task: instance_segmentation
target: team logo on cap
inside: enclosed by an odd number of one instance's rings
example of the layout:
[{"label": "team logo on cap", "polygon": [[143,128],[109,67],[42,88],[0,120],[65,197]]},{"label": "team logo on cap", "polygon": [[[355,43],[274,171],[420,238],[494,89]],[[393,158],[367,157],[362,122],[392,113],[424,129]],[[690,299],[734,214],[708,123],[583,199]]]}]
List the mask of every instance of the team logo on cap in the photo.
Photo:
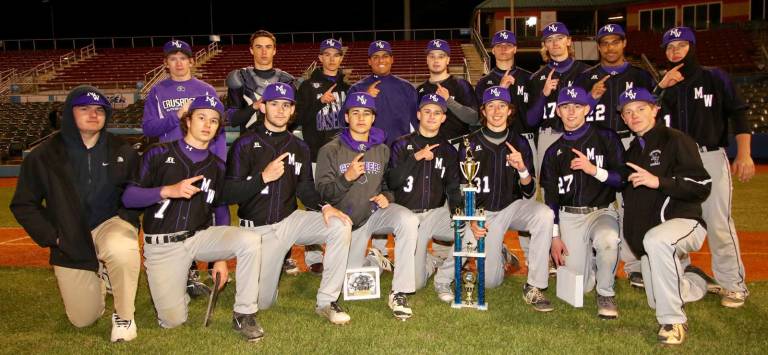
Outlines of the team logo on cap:
[{"label": "team logo on cap", "polygon": [[428,95],[428,100],[430,100],[434,102],[438,102],[438,98],[437,95],[433,94],[429,94],[431,95]]},{"label": "team logo on cap", "polygon": [[181,42],[179,41],[181,40],[172,40],[171,43],[171,45],[177,48],[181,48],[182,46]]},{"label": "team logo on cap", "polygon": [[284,85],[275,85],[275,90],[281,94],[281,95],[285,95],[286,93],[286,89]]},{"label": "team logo on cap", "polygon": [[217,104],[214,97],[210,96],[207,96],[206,99],[206,101],[208,101],[211,107],[216,107],[217,105]]},{"label": "team logo on cap", "polygon": [[88,92],[86,95],[90,97],[94,100],[96,101],[100,101],[100,95],[97,94],[93,92]]},{"label": "team logo on cap", "polygon": [[679,38],[682,34],[682,33],[678,28],[674,28],[669,30],[669,33],[676,38]]},{"label": "team logo on cap", "polygon": [[505,31],[503,31],[499,33],[499,36],[504,39],[508,39],[509,36],[507,32]]},{"label": "team logo on cap", "polygon": [[557,32],[558,30],[558,26],[555,24],[550,24],[548,27],[549,30],[553,32]]},{"label": "team logo on cap", "polygon": [[568,89],[566,94],[572,98],[576,98],[578,95],[577,91],[574,89]]},{"label": "team logo on cap", "polygon": [[441,48],[442,45],[440,40],[433,40],[432,42],[434,46],[434,47],[439,48]]},{"label": "team logo on cap", "polygon": [[499,97],[501,93],[499,89],[497,88],[493,88],[489,91],[496,97]]},{"label": "team logo on cap", "polygon": [[383,42],[381,41],[376,41],[375,44],[375,46],[381,49],[385,48],[385,46]]},{"label": "team logo on cap", "polygon": [[603,28],[604,31],[611,33],[614,31],[614,25],[610,24],[606,25]]},{"label": "team logo on cap", "polygon": [[325,41],[328,46],[334,47],[336,45],[335,40],[331,39],[329,39]]},{"label": "team logo on cap", "polygon": [[633,100],[637,97],[635,96],[638,94],[631,89],[629,90],[628,90],[624,93],[625,97],[631,100]]},{"label": "team logo on cap", "polygon": [[367,100],[364,95],[357,95],[356,97],[356,101],[357,101],[363,105],[365,105],[367,104]]}]

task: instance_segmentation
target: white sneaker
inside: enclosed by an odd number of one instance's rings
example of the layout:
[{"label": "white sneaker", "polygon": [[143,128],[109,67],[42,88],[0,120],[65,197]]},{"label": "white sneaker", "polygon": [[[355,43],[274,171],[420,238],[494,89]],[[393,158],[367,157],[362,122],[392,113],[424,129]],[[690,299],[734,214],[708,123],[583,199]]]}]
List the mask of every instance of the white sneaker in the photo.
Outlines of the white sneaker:
[{"label": "white sneaker", "polygon": [[721,305],[728,308],[738,308],[744,305],[747,297],[747,294],[744,292],[730,291],[726,290],[722,292]]},{"label": "white sneaker", "polygon": [[367,254],[366,259],[371,266],[375,266],[384,271],[388,271],[392,272],[394,268],[391,261],[384,256],[378,249],[374,248],[370,248]]},{"label": "white sneaker", "polygon": [[407,300],[407,296],[403,293],[395,293],[393,290],[389,295],[388,301],[388,305],[393,312],[393,314],[396,318],[404,321],[409,318],[413,315],[412,310],[408,304]]},{"label": "white sneaker", "polygon": [[435,290],[437,293],[438,297],[441,301],[446,303],[450,303],[454,301],[454,295],[453,290],[450,283],[439,283],[435,282],[434,285]]},{"label": "white sneaker", "polygon": [[122,319],[114,312],[112,316],[112,321],[111,342],[125,342],[133,340],[137,337],[137,328],[136,324],[134,320],[128,320]]},{"label": "white sneaker", "polygon": [[323,307],[316,307],[316,313],[328,319],[332,323],[338,325],[342,325],[346,324],[350,322],[351,318],[340,306],[337,302],[332,302],[328,305]]}]

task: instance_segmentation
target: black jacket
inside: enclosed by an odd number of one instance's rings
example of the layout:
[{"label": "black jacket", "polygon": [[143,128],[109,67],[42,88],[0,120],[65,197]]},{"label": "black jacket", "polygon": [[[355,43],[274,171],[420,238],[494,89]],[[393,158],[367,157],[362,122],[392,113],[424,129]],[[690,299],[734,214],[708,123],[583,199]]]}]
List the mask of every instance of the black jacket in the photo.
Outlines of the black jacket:
[{"label": "black jacket", "polygon": [[[344,76],[339,70],[334,82],[325,76],[322,68],[317,68],[312,74],[310,78],[302,83],[298,90],[296,102],[296,113],[297,121],[302,127],[303,140],[309,145],[312,162],[316,162],[319,149],[338,135],[347,125],[345,121],[343,108],[349,86],[344,80]],[[336,101],[325,105],[319,98],[334,84],[336,84],[332,91]]]},{"label": "black jacket", "polygon": [[[644,186],[634,187],[629,182],[623,192],[625,213],[623,226],[625,238],[632,252],[639,258],[646,254],[643,245],[643,240],[647,231],[668,220],[676,218],[694,219],[704,225],[701,205],[709,195],[711,188],[711,178],[704,168],[696,145],[691,138],[679,131],[661,125],[657,125],[641,137],[634,137],[626,156],[626,161],[637,165],[659,178],[659,189],[651,189]],[[626,165],[620,172],[624,181],[633,171]]]},{"label": "black jacket", "polygon": [[[31,152],[23,161],[17,186],[10,208],[15,217],[35,242],[41,246],[51,248],[50,263],[54,265],[78,269],[98,271],[98,263],[89,225],[88,200],[81,197],[83,189],[79,188],[66,141],[72,139],[64,137],[79,135],[74,123],[70,102],[72,98],[87,90],[99,93],[94,87],[81,86],[71,91],[63,109],[62,130]],[[103,169],[98,175],[106,180],[99,193],[106,193],[117,197],[114,201],[115,213],[138,228],[139,224],[138,211],[123,208],[120,198],[126,182],[138,162],[137,154],[129,145],[110,133],[103,128],[98,144],[104,148],[105,158],[92,161],[93,169]],[[112,113],[111,110],[107,110],[107,123]],[[96,208],[104,208],[102,203]]]}]

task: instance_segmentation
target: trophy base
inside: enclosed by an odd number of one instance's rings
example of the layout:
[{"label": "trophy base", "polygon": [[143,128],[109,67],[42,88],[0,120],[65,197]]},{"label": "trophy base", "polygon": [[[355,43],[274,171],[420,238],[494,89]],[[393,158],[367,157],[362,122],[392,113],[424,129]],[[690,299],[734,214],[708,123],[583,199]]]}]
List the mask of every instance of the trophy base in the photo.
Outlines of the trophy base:
[{"label": "trophy base", "polygon": [[456,256],[463,257],[483,258],[487,257],[485,252],[479,253],[481,252],[466,252],[468,251],[456,252],[454,250],[453,255],[454,257],[458,257]]},{"label": "trophy base", "polygon": [[451,308],[457,309],[461,309],[466,308],[475,309],[483,311],[487,311],[488,309],[488,304],[479,305],[475,303],[471,304],[459,303],[460,304],[455,303],[451,303]]}]

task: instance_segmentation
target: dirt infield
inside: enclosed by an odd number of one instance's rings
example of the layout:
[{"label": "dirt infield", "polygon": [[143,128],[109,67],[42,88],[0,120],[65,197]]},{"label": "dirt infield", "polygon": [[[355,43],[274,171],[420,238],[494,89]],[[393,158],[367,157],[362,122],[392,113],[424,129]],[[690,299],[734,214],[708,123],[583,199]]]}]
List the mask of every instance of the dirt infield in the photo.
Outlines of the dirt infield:
[{"label": "dirt infield", "polygon": [[[48,262],[49,254],[48,249],[40,248],[29,238],[24,230],[20,228],[0,228],[0,266],[49,267]],[[739,232],[743,259],[747,273],[747,281],[759,281],[768,280],[768,233]],[[705,242],[704,247],[698,252],[691,254],[693,263],[701,267],[706,271],[711,273],[710,265],[711,255]],[[524,266],[524,258],[515,233],[509,232],[505,239],[505,243],[520,259]],[[306,266],[303,261],[303,247],[294,247],[292,252],[294,257],[299,263],[302,270],[307,270]],[[524,274],[528,271],[524,268],[516,270],[508,270],[512,274]],[[394,255],[392,238],[390,238],[389,246],[390,250],[390,255]],[[623,277],[623,271],[619,266],[619,274]]]}]

